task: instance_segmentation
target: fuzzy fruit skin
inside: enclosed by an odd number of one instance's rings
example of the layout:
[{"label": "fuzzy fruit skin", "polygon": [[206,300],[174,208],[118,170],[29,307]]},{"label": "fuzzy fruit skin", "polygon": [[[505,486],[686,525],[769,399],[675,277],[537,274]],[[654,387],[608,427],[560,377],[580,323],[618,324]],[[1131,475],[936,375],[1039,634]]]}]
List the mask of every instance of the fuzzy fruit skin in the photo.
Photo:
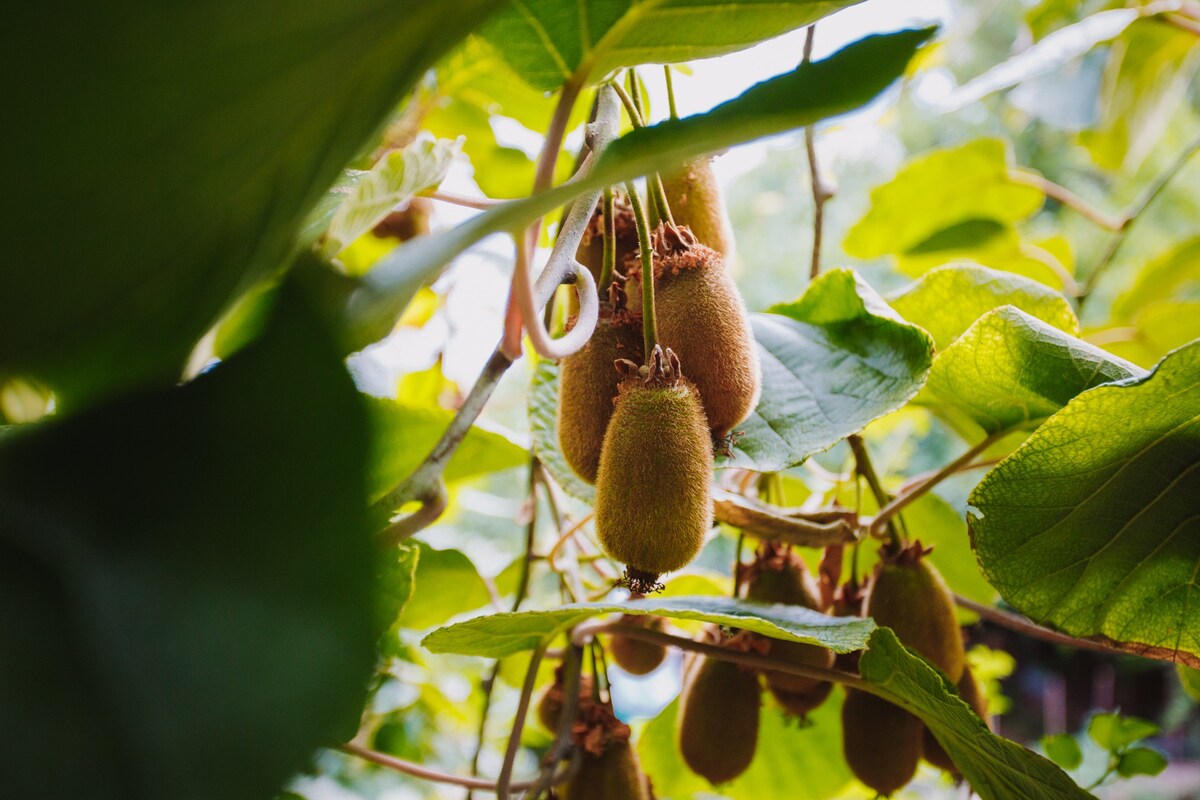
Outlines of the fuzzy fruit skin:
[{"label": "fuzzy fruit skin", "polygon": [[[957,685],[959,694],[991,730],[992,726],[987,706],[987,701],[972,671],[967,667]],[[923,757],[931,764],[949,773],[958,774],[958,769],[927,727],[923,732]]]},{"label": "fuzzy fruit skin", "polygon": [[622,358],[641,363],[643,359],[643,342],[640,321],[633,319],[618,321],[609,316],[600,319],[590,340],[581,350],[563,359],[561,364],[558,415],[558,432],[560,447],[569,466],[582,478],[592,484],[596,479],[604,436],[613,413],[620,377],[614,365],[616,359]]},{"label": "fuzzy fruit skin", "polygon": [[688,673],[680,698],[678,731],[681,754],[690,769],[714,785],[723,784],[736,778],[748,768],[753,760],[757,743],[761,697],[757,676],[729,662],[697,657]]},{"label": "fuzzy fruit skin", "polygon": [[668,265],[656,282],[655,297],[658,337],[661,344],[673,350],[680,359],[684,373],[698,389],[709,427],[718,436],[726,434],[751,414],[761,394],[761,371],[757,349],[746,308],[735,284],[715,252],[697,244],[696,251],[706,251],[703,265],[673,272]]},{"label": "fuzzy fruit skin", "polygon": [[[559,719],[562,713],[564,700],[561,688],[552,683],[544,691],[537,705],[537,715],[540,722],[545,729],[551,732],[556,732],[559,725]],[[592,693],[592,677],[588,675],[581,675],[579,691],[581,697],[589,697]]]},{"label": "fuzzy fruit skin", "polygon": [[675,224],[688,226],[700,242],[721,254],[726,265],[731,265],[735,250],[733,233],[723,196],[713,170],[711,157],[704,157],[691,162],[677,173],[663,176],[664,190]]},{"label": "fuzzy fruit skin", "polygon": [[[819,611],[820,605],[811,585],[811,577],[801,560],[795,559],[788,561],[782,569],[764,569],[757,571],[746,592],[747,599],[757,602],[796,605]],[[769,656],[802,665],[828,669],[833,666],[835,656],[832,651],[815,645],[783,640],[771,640]],[[781,672],[769,671],[763,673],[771,690],[788,696],[805,694],[828,682]]]},{"label": "fuzzy fruit skin", "polygon": [[648,779],[642,771],[635,750],[628,741],[617,742],[613,741],[606,746],[603,754],[598,757],[585,753],[579,770],[574,777],[558,790],[558,796],[564,800],[653,800]]},{"label": "fuzzy fruit skin", "polygon": [[[610,639],[608,651],[617,665],[627,672],[636,675],[646,675],[658,668],[664,661],[667,654],[665,646],[623,636],[615,633]],[[620,622],[644,627],[650,630],[662,631],[664,627],[663,618],[645,615],[623,615]]]},{"label": "fuzzy fruit skin", "polygon": [[832,693],[833,683],[829,681],[821,681],[807,691],[796,693],[784,691],[779,689],[768,681],[769,688],[776,701],[787,714],[798,717],[804,717],[822,705]]},{"label": "fuzzy fruit skin", "polygon": [[872,581],[865,602],[866,615],[873,618],[878,625],[891,628],[903,644],[919,653],[945,674],[951,682],[957,683],[962,676],[965,665],[965,652],[952,597],[943,579],[927,558],[921,558],[916,564],[884,563]]},{"label": "fuzzy fruit skin", "polygon": [[634,570],[656,575],[681,569],[697,555],[712,524],[710,479],[713,466],[712,445],[697,391],[684,379],[673,385],[646,385],[636,376],[621,383],[613,415],[603,441],[597,477],[594,515],[597,538],[607,554]]},{"label": "fuzzy fruit skin", "polygon": [[921,758],[922,732],[923,725],[919,719],[900,708],[871,694],[849,689],[842,710],[843,736],[843,752],[848,766],[860,781],[880,794],[889,795],[906,785],[915,775]]}]

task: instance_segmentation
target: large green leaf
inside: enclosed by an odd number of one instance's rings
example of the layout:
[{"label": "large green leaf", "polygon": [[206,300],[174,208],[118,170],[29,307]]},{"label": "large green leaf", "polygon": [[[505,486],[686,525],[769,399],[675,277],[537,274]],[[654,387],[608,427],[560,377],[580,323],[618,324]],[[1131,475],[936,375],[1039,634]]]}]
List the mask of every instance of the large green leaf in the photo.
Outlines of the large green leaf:
[{"label": "large green leaf", "polygon": [[721,466],[743,466],[768,473],[795,465],[860,430],[871,421],[902,406],[917,393],[925,379],[932,359],[932,340],[923,330],[900,319],[866,283],[849,269],[824,272],[795,303],[773,306],[768,313],[753,316],[754,333],[759,344],[763,378],[762,398],[752,416],[737,427],[745,433],[736,440],[733,457],[722,461]]},{"label": "large green leaf", "polygon": [[1152,373],[1094,389],[1075,398],[989,474],[972,493],[969,522],[976,553],[988,579],[1011,605],[1033,619],[1077,636],[1109,639],[1134,652],[1149,652],[1200,666],[1200,589],[1195,578],[1200,568],[1200,515],[1196,514],[1200,483],[1200,346],[1194,343],[1167,356]]},{"label": "large green leaf", "polygon": [[981,316],[1001,306],[1010,305],[1067,333],[1077,336],[1080,322],[1064,296],[1033,280],[981,266],[966,263],[940,267],[930,271],[914,282],[888,297],[889,304],[905,319],[919,325],[932,335],[938,350],[944,350]]},{"label": "large green leaf", "polygon": [[417,592],[404,608],[400,620],[407,629],[424,629],[439,625],[459,614],[481,608],[490,602],[490,593],[469,557],[457,549],[438,550],[420,542],[414,579]]},{"label": "large green leaf", "polygon": [[913,159],[903,167],[891,181],[871,191],[871,207],[846,235],[843,246],[847,254],[860,258],[873,258],[885,255],[920,255],[927,252],[951,251],[962,256],[975,247],[983,248],[1012,229],[1012,224],[1035,213],[1043,205],[1043,195],[1038,189],[1010,180],[1007,146],[998,139],[980,139],[952,148],[936,150]]},{"label": "large green leaf", "polygon": [[863,647],[874,625],[871,620],[855,617],[832,617],[798,606],[762,604],[716,596],[685,596],[635,600],[623,603],[602,602],[569,604],[555,609],[496,614],[477,618],[434,631],[423,640],[424,646],[432,652],[500,658],[533,648],[588,618],[606,614],[656,615],[671,618],[713,623],[743,629],[775,638],[819,644],[838,652],[849,652]]},{"label": "large green leaf", "polygon": [[[372,665],[381,612],[376,599],[377,552],[366,510],[367,426],[359,398],[333,343],[294,295],[283,296],[264,338],[184,387],[154,391],[19,430],[0,443],[0,652],[0,701],[9,731],[3,759],[5,793],[20,797],[159,798],[253,800],[270,796],[323,742],[356,726]],[[81,744],[63,758],[64,735]]]},{"label": "large green leaf", "polygon": [[168,384],[179,377],[188,350],[243,289],[285,261],[304,215],[427,65],[491,13],[498,0],[469,0],[451,5],[396,3],[388,0],[298,1],[284,5],[228,0],[155,4],[119,0],[115,3],[24,4],[9,13],[0,64],[10,79],[6,102],[12,125],[5,146],[4,173],[23,193],[8,222],[30,246],[25,259],[8,270],[0,303],[0,371],[35,373],[64,393],[69,405],[146,381]]},{"label": "large green leaf", "polygon": [[488,234],[515,230],[550,212],[584,192],[676,166],[698,156],[799,127],[858,108],[878,95],[902,74],[917,48],[932,35],[932,28],[868,37],[852,44],[821,61],[803,64],[791,72],[753,86],[739,97],[702,114],[635,130],[613,143],[588,176],[528,198],[501,205],[443,233],[412,240],[379,263],[351,292],[345,287],[327,288],[331,296],[344,293],[336,302],[346,305],[349,343],[362,346],[386,334],[418,288],[433,272],[449,263],[466,248]]},{"label": "large green leaf", "polygon": [[1143,370],[1098,348],[1069,335],[1012,306],[1003,306],[980,317],[970,328],[936,358],[920,402],[931,405],[953,423],[972,422],[989,434],[1037,424],[1061,409],[1076,395],[1097,385],[1143,374]]},{"label": "large green leaf", "polygon": [[592,79],[600,80],[617,68],[648,63],[677,63],[730,53],[803,26],[862,0],[615,0],[583,0],[571,4],[555,0],[510,0],[509,7],[496,15],[481,32],[524,79],[537,89],[551,91],[569,81],[580,85]]},{"label": "large green leaf", "polygon": [[871,636],[868,649],[860,660],[860,670],[864,679],[878,688],[888,699],[912,712],[924,721],[975,792],[984,800],[1085,800],[1093,796],[1075,784],[1069,776],[1049,760],[991,732],[983,722],[957,694],[944,676],[919,657],[905,649],[890,629],[880,628]]},{"label": "large green leaf", "polygon": [[1144,265],[1131,286],[1114,300],[1112,310],[1113,318],[1126,321],[1133,320],[1144,307],[1160,301],[1188,298],[1200,300],[1200,235],[1196,235],[1176,244]]}]

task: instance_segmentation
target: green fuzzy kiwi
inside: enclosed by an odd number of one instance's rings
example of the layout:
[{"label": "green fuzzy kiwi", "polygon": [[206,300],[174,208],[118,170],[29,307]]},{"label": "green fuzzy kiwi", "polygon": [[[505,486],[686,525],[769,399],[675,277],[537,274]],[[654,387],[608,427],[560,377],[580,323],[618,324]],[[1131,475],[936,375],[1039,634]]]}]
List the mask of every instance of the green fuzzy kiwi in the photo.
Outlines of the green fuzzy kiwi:
[{"label": "green fuzzy kiwi", "polygon": [[[787,548],[773,543],[764,543],[748,574],[746,598],[756,602],[795,605],[818,611],[820,607],[810,574],[803,561]],[[828,669],[833,666],[835,657],[832,651],[816,645],[784,640],[770,640],[770,656],[802,665]],[[800,695],[813,690],[827,681],[775,671],[765,671],[764,675],[771,690],[790,695]]]},{"label": "green fuzzy kiwi", "polygon": [[[688,229],[662,224],[654,234],[655,303],[658,340],[677,354],[689,378],[699,391],[709,426],[716,436],[723,436],[748,417],[758,403],[761,390],[761,372],[757,348],[744,303],[718,252],[699,243]],[[632,289],[640,278],[640,266],[626,262],[630,275],[627,285],[631,290],[630,303],[634,302]]]},{"label": "green fuzzy kiwi", "polygon": [[[617,665],[627,672],[636,675],[645,675],[657,669],[663,662],[667,655],[666,646],[615,634],[610,637],[608,651]],[[622,615],[620,623],[640,626],[650,630],[662,631],[666,625],[663,618],[651,615]]]},{"label": "green fuzzy kiwi", "polygon": [[581,350],[561,360],[558,417],[558,434],[560,447],[569,466],[582,478],[590,483],[595,483],[605,433],[612,415],[620,378],[614,363],[617,359],[626,359],[639,363],[643,360],[643,342],[640,318],[621,312],[615,313],[603,306],[604,310],[588,343]]},{"label": "green fuzzy kiwi", "polygon": [[753,760],[757,743],[761,697],[757,675],[732,663],[698,656],[689,671],[679,700],[678,734],[681,753],[688,767],[714,785],[723,784],[736,778],[748,768]]},{"label": "green fuzzy kiwi", "polygon": [[[628,257],[638,249],[638,239],[634,214],[628,199],[622,195],[616,195],[614,199],[613,223],[615,236],[614,247],[614,263],[619,270]],[[604,224],[602,206],[598,204],[577,249],[576,259],[592,273],[594,279],[598,282],[602,271],[604,243]]]},{"label": "green fuzzy kiwi", "polygon": [[628,741],[611,741],[600,756],[595,756],[585,752],[579,770],[565,785],[558,789],[558,797],[564,800],[654,800],[648,777],[642,772],[636,752]]},{"label": "green fuzzy kiwi", "polygon": [[[962,676],[956,685],[960,696],[975,712],[991,730],[992,727],[987,705],[987,700],[972,671],[969,666],[964,669]],[[924,758],[931,764],[947,772],[958,774],[958,769],[929,729],[925,727],[922,741]]]},{"label": "green fuzzy kiwi", "polygon": [[670,351],[655,350],[645,376],[626,362],[627,378],[621,382],[613,415],[603,441],[597,474],[594,519],[597,538],[609,556],[626,564],[629,588],[642,594],[655,589],[658,575],[682,568],[697,555],[712,524],[710,479],[713,466],[712,445],[696,389],[679,373],[679,362]]},{"label": "green fuzzy kiwi", "polygon": [[734,254],[734,237],[723,196],[713,170],[711,157],[703,157],[687,164],[678,172],[662,176],[664,190],[675,225],[687,225],[700,242],[721,254],[726,265],[731,264]]},{"label": "green fuzzy kiwi", "polygon": [[941,575],[925,556],[928,552],[917,543],[896,553],[886,553],[871,582],[865,601],[865,613],[879,625],[891,628],[901,642],[921,655],[938,668],[955,684],[962,676],[965,665],[965,652],[952,597]]},{"label": "green fuzzy kiwi", "polygon": [[855,776],[863,783],[881,795],[890,795],[907,784],[915,776],[922,754],[922,723],[918,718],[898,707],[869,693],[848,689],[842,709],[843,751],[846,762]]}]

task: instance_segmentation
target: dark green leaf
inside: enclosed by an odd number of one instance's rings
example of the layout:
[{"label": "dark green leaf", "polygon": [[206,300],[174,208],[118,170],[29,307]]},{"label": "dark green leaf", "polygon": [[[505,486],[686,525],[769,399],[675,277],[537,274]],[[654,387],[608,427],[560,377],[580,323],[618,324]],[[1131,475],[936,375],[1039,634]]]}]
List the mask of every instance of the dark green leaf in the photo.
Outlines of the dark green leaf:
[{"label": "dark green leaf", "polygon": [[117,3],[16,6],[8,17],[1,66],[11,80],[6,99],[8,116],[22,121],[9,129],[3,172],[24,194],[8,220],[24,241],[36,243],[36,258],[8,271],[0,302],[0,371],[35,373],[63,393],[71,406],[145,382],[168,384],[177,379],[190,348],[243,289],[283,264],[306,213],[424,69],[496,8],[498,0],[469,0],[451,5],[358,0],[335,3],[300,0],[282,6],[227,0],[149,5],[122,0]]},{"label": "dark green leaf", "polygon": [[973,544],[986,576],[1009,604],[1026,615],[1075,636],[1106,638],[1133,652],[1144,652],[1200,665],[1200,616],[1195,613],[1200,591],[1195,579],[1200,563],[1200,524],[1195,501],[1200,491],[1200,349],[1198,342],[1168,355],[1152,373],[1094,389],[1078,396],[1049,420],[1014,453],[989,473],[971,495],[973,510],[969,518]]},{"label": "dark green leaf", "polygon": [[552,91],[569,80],[578,84],[602,78],[617,68],[648,63],[684,62],[733,52],[808,24],[860,0],[674,0],[588,0],[569,4],[556,0],[511,0],[509,9],[497,14],[481,32],[527,82],[539,90]]},{"label": "dark green leaf", "polygon": [[935,359],[921,402],[931,406],[954,422],[968,420],[991,435],[1025,425],[1035,425],[1057,412],[1076,395],[1100,384],[1144,374],[1140,368],[1061,331],[1012,306],[1004,306],[982,316]]},{"label": "dark green leaf", "polygon": [[759,345],[763,377],[762,397],[753,415],[737,428],[745,433],[735,441],[734,458],[723,461],[721,466],[739,466],[769,472],[793,466],[863,428],[867,423],[902,406],[917,393],[928,372],[932,356],[932,340],[923,330],[900,319],[874,291],[851,270],[841,269],[824,272],[795,303],[773,306],[768,313],[753,316],[754,332]]},{"label": "dark green leaf", "polygon": [[606,614],[647,614],[726,625],[777,638],[819,644],[840,653],[861,649],[874,625],[872,620],[854,617],[831,617],[797,606],[767,605],[717,596],[694,596],[636,600],[623,603],[576,603],[549,610],[496,614],[477,618],[434,631],[424,639],[423,645],[432,652],[500,658],[530,649],[588,618]]},{"label": "dark green leaf", "polygon": [[1119,758],[1117,766],[1117,773],[1123,777],[1131,777],[1139,775],[1155,776],[1161,773],[1167,766],[1167,758],[1157,751],[1146,747],[1136,747],[1122,754]]},{"label": "dark green leaf", "polygon": [[904,648],[890,629],[882,628],[874,632],[860,662],[860,670],[864,679],[875,686],[885,698],[905,708],[923,720],[974,790],[984,800],[1081,800],[1094,797],[1079,787],[1051,761],[991,732],[984,723],[958,695],[943,675],[920,658]]},{"label": "dark green leaf", "polygon": [[[358,396],[331,340],[295,295],[284,293],[264,337],[230,360],[185,386],[136,395],[122,401],[24,428],[0,442],[0,651],[0,684],[6,725],[22,734],[9,740],[4,759],[6,793],[21,797],[160,798],[250,800],[269,796],[337,730],[355,726],[375,657],[377,552],[366,510],[367,424]],[[63,724],[87,743],[63,757]]]},{"label": "dark green leaf", "polygon": [[1082,764],[1082,753],[1078,743],[1074,737],[1068,734],[1058,734],[1041,738],[1041,743],[1046,755],[1055,763],[1067,770],[1074,770]]},{"label": "dark green leaf", "polygon": [[347,302],[350,343],[360,347],[383,336],[427,277],[478,240],[489,234],[514,230],[550,212],[584,192],[683,164],[692,158],[774,134],[785,132],[858,108],[877,96],[902,74],[917,48],[933,34],[931,28],[867,37],[820,61],[802,65],[794,71],[753,86],[739,97],[703,114],[635,130],[613,143],[588,177],[525,199],[504,204],[446,232],[413,240],[383,260],[366,276]]}]

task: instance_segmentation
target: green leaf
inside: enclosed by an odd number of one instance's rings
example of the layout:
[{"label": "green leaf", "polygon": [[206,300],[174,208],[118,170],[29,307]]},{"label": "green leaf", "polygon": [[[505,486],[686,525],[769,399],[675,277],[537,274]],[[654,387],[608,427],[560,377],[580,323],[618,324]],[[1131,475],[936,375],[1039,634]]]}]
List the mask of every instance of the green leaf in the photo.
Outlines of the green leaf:
[{"label": "green leaf", "polygon": [[1116,713],[1103,713],[1094,715],[1089,722],[1088,731],[1090,738],[1101,747],[1110,752],[1119,752],[1141,739],[1158,734],[1160,730],[1159,726],[1149,721],[1134,717],[1126,717]]},{"label": "green leaf", "polygon": [[871,191],[871,206],[862,219],[847,233],[843,246],[846,253],[857,258],[869,259],[885,255],[948,249],[961,253],[972,245],[983,245],[1041,208],[1044,198],[1038,189],[1010,180],[1008,147],[998,139],[980,139],[952,148],[936,150],[918,157],[906,164],[890,182]]},{"label": "green leaf", "polygon": [[856,273],[845,268],[822,273],[796,302],[769,308],[770,313],[754,315],[752,320],[762,365],[763,389],[759,405],[749,419],[736,427],[745,433],[735,441],[733,458],[720,461],[721,466],[740,466],[771,473],[797,464],[863,428],[871,421],[901,407],[919,391],[931,364],[933,342],[923,330],[900,319]]},{"label": "green leaf", "polygon": [[617,68],[642,64],[684,62],[733,52],[804,26],[860,0],[734,0],[728,3],[711,0],[590,0],[566,4],[557,0],[511,0],[509,8],[497,14],[481,32],[525,80],[538,90],[553,91],[568,81],[581,85],[591,80],[600,80]]},{"label": "green leaf", "polygon": [[468,556],[460,551],[451,549],[439,550],[418,542],[419,553],[414,578],[415,590],[399,619],[404,628],[421,630],[442,624],[456,615],[478,609],[489,604],[491,597],[483,580]]},{"label": "green leaf", "polygon": [[[24,241],[37,243],[36,261],[9,271],[0,298],[0,372],[31,372],[58,390],[66,408],[148,382],[167,386],[177,380],[191,347],[247,286],[284,265],[305,215],[425,68],[498,6],[497,0],[467,0],[452,6],[357,0],[335,3],[302,0],[282,6],[227,0],[152,6],[124,0],[103,7],[74,1],[67,6],[24,5],[8,18],[2,70],[13,78],[6,111],[23,123],[9,131],[3,172],[24,194],[8,220]],[[61,209],[85,208],[64,225]]]},{"label": "green leaf", "polygon": [[[357,721],[375,658],[377,548],[366,510],[367,425],[359,398],[331,339],[290,289],[282,295],[263,337],[233,358],[182,387],[154,391],[18,430],[0,441],[0,651],[0,700],[6,723],[22,735],[6,747],[5,792],[25,797],[256,799],[272,795],[324,743]],[[88,743],[63,759],[63,723]]]},{"label": "green leaf", "polygon": [[984,723],[958,695],[943,675],[919,657],[905,649],[890,629],[881,627],[874,632],[860,662],[861,677],[877,688],[886,699],[903,707],[922,719],[974,790],[984,800],[1081,800],[1094,797],[1081,788],[1051,761],[991,732]]},{"label": "green leaf", "polygon": [[555,362],[543,359],[539,361],[535,370],[529,396],[528,407],[534,452],[558,485],[571,495],[589,504],[594,501],[595,488],[578,476],[568,464],[558,442],[557,415],[559,396],[559,365]]},{"label": "green leaf", "polygon": [[889,296],[888,302],[903,318],[920,326],[930,333],[938,350],[944,350],[981,316],[1001,306],[1010,305],[1069,334],[1079,335],[1079,321],[1066,298],[1042,284],[1027,278],[972,264],[956,264],[937,268],[926,273],[918,280]]},{"label": "green leaf", "polygon": [[1089,332],[1089,337],[1103,341],[1109,351],[1136,364],[1151,367],[1163,358],[1169,352],[1200,338],[1200,299],[1188,300],[1164,300],[1149,303],[1137,314],[1133,326],[1124,326],[1113,329]]},{"label": "green leaf", "polygon": [[1082,753],[1078,743],[1074,737],[1068,734],[1057,734],[1041,738],[1041,744],[1048,757],[1055,763],[1067,770],[1077,769],[1082,764]]},{"label": "green leaf", "polygon": [[862,107],[902,75],[915,50],[933,34],[930,28],[869,37],[849,45],[823,61],[799,65],[798,69],[754,86],[735,99],[702,114],[635,130],[613,143],[586,178],[490,210],[451,230],[410,241],[375,266],[344,302],[349,316],[347,338],[351,344],[362,346],[386,335],[417,289],[433,271],[442,268],[473,243],[490,234],[519,229],[531,221],[549,213],[580,194],[660,170],[668,170],[698,156],[803,126]]},{"label": "green leaf", "polygon": [[1152,373],[1093,389],[1075,398],[986,476],[971,494],[969,523],[974,547],[985,574],[1009,604],[1034,620],[1075,636],[1107,639],[1132,652],[1152,654],[1200,666],[1200,615],[1193,613],[1200,599],[1195,577],[1200,565],[1200,539],[1195,501],[1200,484],[1200,342],[1169,354]]},{"label": "green leaf", "polygon": [[651,614],[671,618],[713,623],[742,629],[775,638],[818,644],[840,653],[861,649],[874,625],[871,620],[857,617],[831,617],[797,606],[759,604],[725,597],[694,596],[636,600],[623,603],[575,603],[548,610],[496,614],[477,618],[434,631],[424,639],[423,645],[432,652],[500,658],[531,649],[588,618],[606,614]]},{"label": "green leaf", "polygon": [[985,314],[935,359],[921,400],[955,422],[966,419],[991,434],[1037,424],[1050,417],[1081,392],[1104,383],[1144,374],[1143,370],[1096,347],[1071,336],[1012,306],[1005,306]]},{"label": "green leaf", "polygon": [[[414,545],[400,545],[385,555],[381,560],[380,576],[378,580],[380,591],[377,598],[378,614],[378,630],[386,632],[388,640],[398,635],[399,622],[401,613],[413,595],[415,576],[419,555],[419,547]],[[381,649],[387,650],[387,641]]]},{"label": "green leaf", "polygon": [[[437,443],[453,418],[453,413],[443,408],[368,397],[366,402],[373,428],[373,443],[369,474],[372,499],[378,499],[393,489],[416,470]],[[528,451],[500,433],[476,425],[471,427],[450,460],[443,477],[450,483],[527,464],[529,460]]]},{"label": "green leaf", "polygon": [[1157,144],[1179,105],[1186,99],[1189,84],[1200,67],[1200,41],[1193,33],[1179,29],[1152,18],[1135,21],[1114,44],[1110,54],[1101,91],[1102,122],[1098,127],[1082,131],[1078,138],[1097,164],[1106,169],[1133,171]]},{"label": "green leaf", "polygon": [[1127,778],[1139,775],[1155,776],[1161,773],[1167,766],[1167,758],[1157,751],[1146,747],[1136,747],[1120,755],[1116,769],[1118,774]]},{"label": "green leaf", "polygon": [[332,258],[387,216],[392,209],[411,199],[417,193],[440,184],[462,147],[462,141],[437,140],[423,137],[403,149],[390,151],[366,173],[357,177],[332,215],[322,250],[326,257]]},{"label": "green leaf", "polygon": [[1114,319],[1128,321],[1134,319],[1142,309],[1158,301],[1183,299],[1187,297],[1196,298],[1200,293],[1200,236],[1195,236],[1175,245],[1142,267],[1132,285],[1113,302],[1112,314]]},{"label": "green leaf", "polygon": [[[733,800],[792,800],[796,798],[828,798],[834,796],[853,779],[841,751],[841,692],[835,692],[821,707],[809,715],[810,726],[804,728],[767,699],[761,711],[757,744],[754,759],[747,771],[733,781],[719,787],[719,796]],[[655,796],[677,800],[716,796],[713,787],[686,766],[679,751],[677,721],[679,704],[677,699],[652,719],[641,732],[636,743],[643,770],[652,777]]]},{"label": "green leaf", "polygon": [[1189,667],[1182,664],[1177,664],[1177,673],[1181,686],[1186,694],[1191,698],[1193,702],[1200,703],[1200,669]]}]

